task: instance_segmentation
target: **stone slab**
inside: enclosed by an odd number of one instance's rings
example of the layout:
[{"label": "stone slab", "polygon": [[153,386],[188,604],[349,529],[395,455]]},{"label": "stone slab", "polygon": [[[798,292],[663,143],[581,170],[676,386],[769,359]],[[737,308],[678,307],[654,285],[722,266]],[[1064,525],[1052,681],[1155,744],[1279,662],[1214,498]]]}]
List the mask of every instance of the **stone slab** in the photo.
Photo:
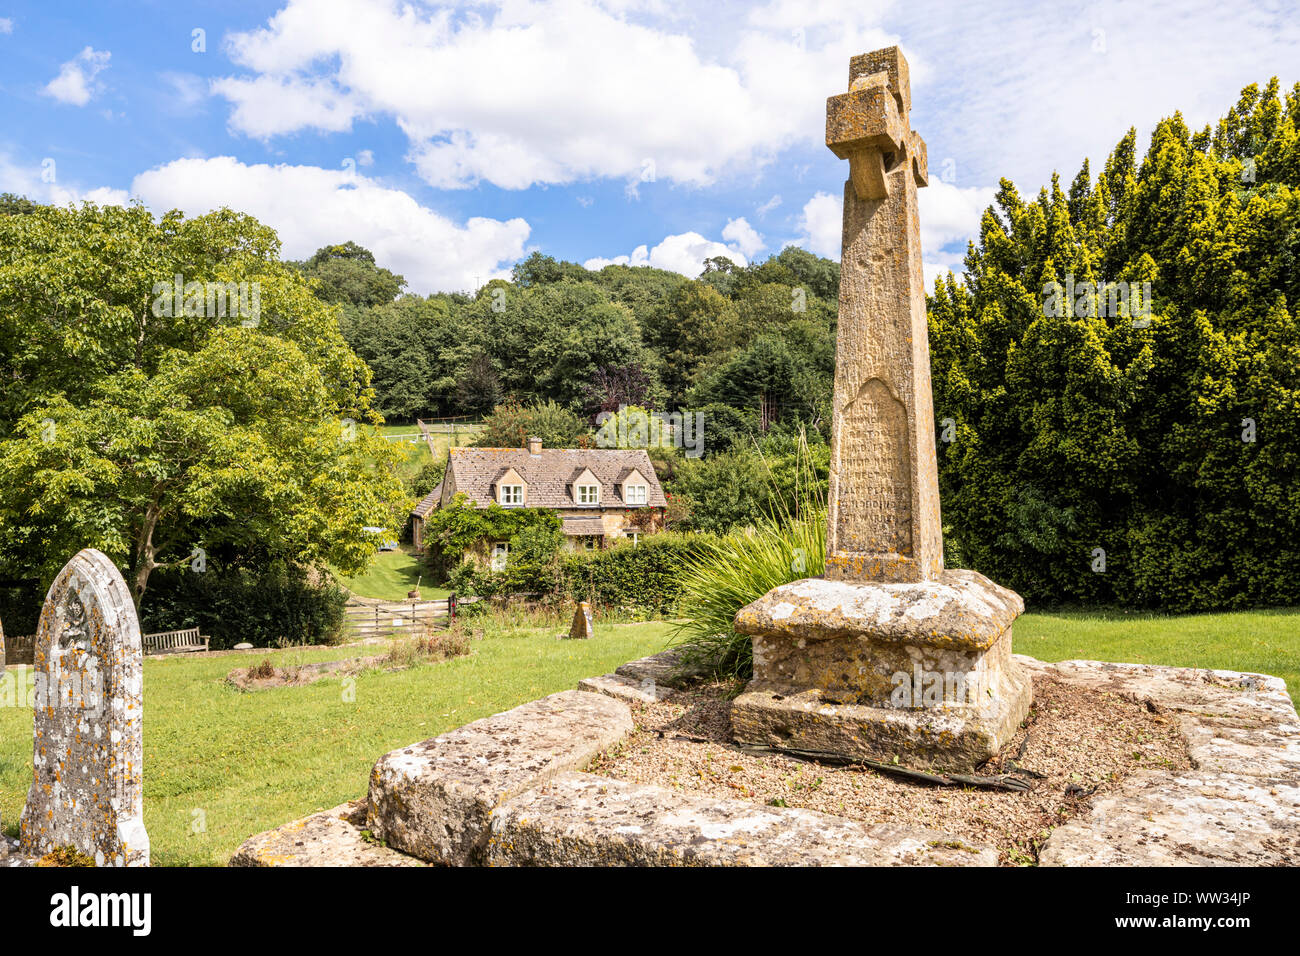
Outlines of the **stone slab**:
[{"label": "stone slab", "polygon": [[1045,674],[1098,691],[1120,693],[1141,699],[1178,722],[1179,730],[1188,743],[1189,756],[1197,769],[1269,778],[1282,777],[1300,780],[1300,720],[1282,679],[1265,675],[1241,672],[1078,660],[1048,664],[1018,655],[1015,659],[1029,672]]},{"label": "stone slab", "polygon": [[1118,792],[1094,802],[1092,810],[1055,829],[1040,852],[1040,866],[1242,866],[1273,865],[1300,866],[1300,785],[1295,781],[1270,781],[1238,774],[1192,771],[1171,776],[1144,770],[1125,781]]},{"label": "stone slab", "polygon": [[614,673],[582,679],[576,687],[581,691],[604,694],[629,704],[650,704],[669,699],[677,693],[671,688],[658,684],[649,678],[639,680]]},{"label": "stone slab", "polygon": [[742,634],[787,637],[795,641],[812,642],[868,636],[876,642],[976,651],[989,649],[1025,609],[1021,596],[972,571],[948,569],[935,581],[892,583],[862,583],[811,577],[777,587],[737,612],[735,629]]},{"label": "stone slab", "polygon": [[969,844],[938,832],[888,825],[869,826],[811,811],[692,796],[653,786],[629,783],[582,773],[565,773],[499,807],[492,816],[487,863],[499,866],[890,866],[903,865],[996,866],[997,854],[992,848]]},{"label": "stone slab", "polygon": [[364,801],[357,800],[294,821],[246,840],[231,857],[229,866],[266,867],[302,867],[313,866],[336,867],[402,867],[425,866],[425,862],[366,839],[365,834],[366,807]]},{"label": "stone slab", "polygon": [[608,696],[574,690],[555,694],[385,755],[375,765],[370,778],[368,823],[372,833],[392,847],[431,862],[458,865],[479,862],[487,840],[490,814],[502,802],[540,784],[556,774],[581,767],[634,729],[629,706]]},{"label": "stone slab", "polygon": [[649,680],[658,685],[673,687],[680,687],[697,675],[684,665],[679,650],[670,649],[649,656],[631,661],[619,666],[615,671],[616,675],[641,682]]}]

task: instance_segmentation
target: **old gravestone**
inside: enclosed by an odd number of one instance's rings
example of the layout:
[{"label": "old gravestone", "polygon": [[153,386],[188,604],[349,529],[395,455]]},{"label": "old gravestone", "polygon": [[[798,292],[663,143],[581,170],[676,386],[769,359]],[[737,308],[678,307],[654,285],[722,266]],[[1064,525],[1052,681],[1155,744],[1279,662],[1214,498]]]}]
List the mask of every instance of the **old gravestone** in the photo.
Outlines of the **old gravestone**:
[{"label": "old gravestone", "polygon": [[589,639],[594,637],[594,625],[591,604],[584,601],[579,604],[572,621],[570,630],[567,636],[570,639]]},{"label": "old gravestone", "polygon": [[35,858],[66,846],[85,854],[101,866],[149,865],[149,843],[142,817],[142,646],[138,620],[128,587],[117,569],[103,553],[87,548],[73,557],[53,582],[41,613],[35,651],[34,778],[21,819],[21,852]]},{"label": "old gravestone", "polygon": [[1032,685],[1011,658],[1011,623],[1024,609],[1020,597],[972,571],[944,570],[917,192],[927,181],[926,146],[909,124],[910,92],[907,63],[896,46],[851,59],[848,92],[827,100],[827,146],[851,165],[844,193],[842,261],[833,414],[826,576],[782,585],[737,613],[736,628],[754,639],[754,679],[732,707],[734,737],[742,743],[898,761],[904,765],[969,769],[996,753],[1028,712]]}]

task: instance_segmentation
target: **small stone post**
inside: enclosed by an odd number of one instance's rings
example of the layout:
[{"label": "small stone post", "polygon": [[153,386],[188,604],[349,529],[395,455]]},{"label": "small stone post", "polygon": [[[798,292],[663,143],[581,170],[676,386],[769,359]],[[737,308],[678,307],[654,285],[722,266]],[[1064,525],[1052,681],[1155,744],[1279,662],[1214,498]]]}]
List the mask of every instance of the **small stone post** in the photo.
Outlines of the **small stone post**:
[{"label": "small stone post", "polygon": [[594,625],[591,604],[583,600],[579,605],[572,620],[570,630],[567,636],[570,639],[589,639],[594,637]]}]

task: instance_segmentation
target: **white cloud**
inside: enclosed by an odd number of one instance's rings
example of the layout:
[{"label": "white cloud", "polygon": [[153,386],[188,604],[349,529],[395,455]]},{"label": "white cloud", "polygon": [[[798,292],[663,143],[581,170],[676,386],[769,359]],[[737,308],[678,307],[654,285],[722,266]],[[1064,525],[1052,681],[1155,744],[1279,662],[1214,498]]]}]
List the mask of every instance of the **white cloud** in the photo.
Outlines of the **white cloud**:
[{"label": "white cloud", "polygon": [[302,130],[344,131],[360,119],[392,119],[409,139],[409,158],[429,184],[460,188],[483,180],[506,188],[614,177],[636,184],[645,159],[654,160],[658,180],[705,186],[737,171],[751,177],[787,147],[819,148],[825,97],[844,88],[848,57],[902,40],[911,68],[916,129],[927,139],[934,169],[950,160],[961,185],[989,184],[1006,174],[1033,191],[1055,167],[1070,177],[1086,154],[1097,164],[1131,124],[1144,136],[1154,120],[1179,108],[1193,127],[1219,117],[1244,85],[1278,73],[1286,89],[1294,80],[1300,21],[1278,0],[1242,7],[1217,0],[1098,0],[1053,12],[1030,0],[1014,0],[972,18],[965,0],[906,5],[882,0],[777,0],[755,3],[721,0],[704,13],[672,0],[485,0],[457,9],[392,0],[289,0],[260,28],[228,36],[227,52],[239,71],[214,86],[231,104],[230,126],[238,132],[265,139]]},{"label": "white cloud", "polygon": [[795,240],[796,244],[818,255],[837,260],[840,258],[842,241],[842,198],[818,191],[804,206],[798,222],[800,236]]},{"label": "white cloud", "polygon": [[0,18],[0,34],[11,34],[13,31],[13,20],[9,18]]},{"label": "white cloud", "polygon": [[[230,78],[213,81],[211,91],[234,102],[237,106],[229,121],[232,129],[262,139],[299,128],[312,128],[326,132],[343,132],[350,129],[353,121],[359,114],[355,101],[330,81],[276,76],[262,76],[251,79]],[[285,123],[288,117],[293,117],[292,127]]]},{"label": "white cloud", "polygon": [[994,200],[997,188],[975,186],[962,188],[936,178],[932,171],[928,187],[918,190],[922,249],[926,256],[940,251],[951,243],[959,242],[963,256],[967,240],[978,237],[980,223],[983,212]]},{"label": "white cloud", "polygon": [[1050,10],[1030,0],[1019,0],[971,17],[955,2],[945,13],[929,4],[896,7],[889,21],[907,40],[909,57],[914,50],[936,63],[932,82],[918,99],[915,77],[913,123],[928,143],[932,176],[951,158],[959,184],[991,183],[1006,175],[1030,196],[1058,169],[1067,184],[1088,155],[1094,174],[1127,128],[1137,126],[1139,151],[1145,151],[1154,122],[1179,110],[1193,131],[1218,118],[1235,102],[1241,87],[1279,74],[1284,91],[1298,78],[1296,50],[1300,47],[1300,22],[1291,3],[1224,4],[1219,0],[1097,0]]},{"label": "white cloud", "polygon": [[374,155],[372,150],[368,149],[363,149],[357,153],[357,162],[359,166],[366,167],[370,167],[374,165]]},{"label": "white cloud", "polygon": [[729,242],[747,259],[753,259],[754,255],[765,247],[765,243],[763,237],[751,227],[744,217],[728,221],[722,231],[722,237]]},{"label": "white cloud", "polygon": [[[393,117],[410,141],[409,157],[425,181],[440,188],[466,187],[483,180],[508,189],[610,176],[636,183],[650,160],[659,179],[705,186],[727,171],[764,165],[779,150],[794,143],[815,144],[823,131],[821,113],[826,93],[843,85],[848,54],[886,44],[890,36],[863,23],[872,13],[844,3],[820,12],[810,35],[819,42],[794,42],[787,27],[723,16],[728,29],[690,14],[685,32],[654,3],[632,15],[629,5],[576,0],[490,0],[464,13],[384,0],[361,4],[329,0],[291,0],[261,28],[227,37],[227,55],[248,73],[216,81],[213,89],[232,103],[231,129],[262,139],[310,128],[328,132],[347,130],[357,118]],[[710,31],[727,38],[712,56]]]},{"label": "white cloud", "polygon": [[777,193],[756,209],[757,214],[762,218],[782,204],[782,197]]},{"label": "white cloud", "polygon": [[475,217],[461,225],[418,203],[410,195],[353,172],[308,166],[245,164],[230,156],[205,159],[179,159],[135,176],[131,192],[157,213],[176,207],[193,216],[224,206],[248,213],[279,232],[285,258],[305,258],[325,244],[353,240],[371,250],[382,265],[407,277],[410,291],[468,290],[494,277],[508,277],[508,266],[521,257],[531,227],[521,217],[504,221]]},{"label": "white cloud", "polygon": [[207,82],[197,74],[167,71],[158,75],[170,90],[171,105],[178,111],[190,111],[197,107],[208,94]]},{"label": "white cloud", "polygon": [[741,266],[747,265],[749,257],[740,244],[750,245],[756,240],[762,247],[762,240],[743,219],[729,220],[723,231],[724,238],[732,239],[731,245],[709,239],[694,231],[669,236],[652,248],[642,244],[629,255],[607,258],[595,257],[584,262],[585,268],[595,271],[611,264],[652,267],[677,272],[692,278],[698,277],[704,269],[704,260],[722,255]]},{"label": "white cloud", "polygon": [[65,104],[85,106],[101,87],[94,81],[100,72],[108,68],[111,55],[109,51],[97,51],[88,45],[77,56],[63,64],[58,75],[44,87],[44,93]]}]

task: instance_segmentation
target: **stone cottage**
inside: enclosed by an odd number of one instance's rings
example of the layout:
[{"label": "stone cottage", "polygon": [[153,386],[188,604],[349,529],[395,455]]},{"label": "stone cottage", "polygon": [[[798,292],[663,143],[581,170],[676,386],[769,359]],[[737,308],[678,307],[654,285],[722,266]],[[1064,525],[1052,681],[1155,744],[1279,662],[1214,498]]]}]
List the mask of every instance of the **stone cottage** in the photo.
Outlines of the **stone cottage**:
[{"label": "stone cottage", "polygon": [[[576,449],[544,448],[541,439],[531,438],[525,448],[451,448],[445,478],[412,512],[414,546],[423,552],[424,519],[435,509],[449,504],[459,492],[480,508],[496,503],[504,508],[540,508],[558,511],[568,546],[574,550],[603,548],[620,539],[637,539],[663,529],[667,500],[645,449]],[[509,543],[505,541],[484,542],[478,557],[500,569],[508,561]]]}]

